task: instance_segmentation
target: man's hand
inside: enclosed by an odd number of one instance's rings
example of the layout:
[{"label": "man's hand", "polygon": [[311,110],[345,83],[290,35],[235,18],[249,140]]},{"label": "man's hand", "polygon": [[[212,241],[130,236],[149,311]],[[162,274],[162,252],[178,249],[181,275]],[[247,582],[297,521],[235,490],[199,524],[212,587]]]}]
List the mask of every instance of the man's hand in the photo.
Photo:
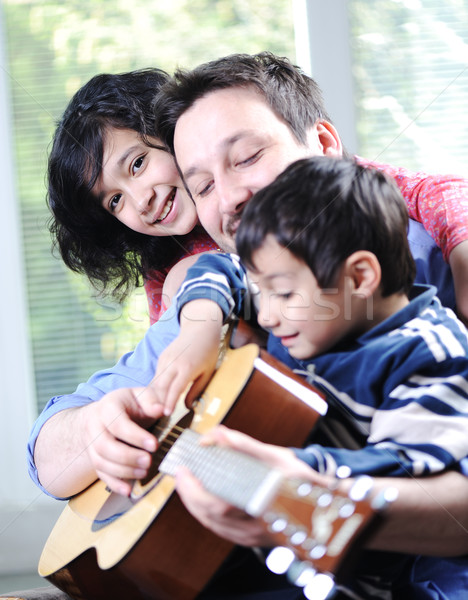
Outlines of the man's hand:
[{"label": "man's hand", "polygon": [[163,408],[159,405],[155,404],[150,418],[141,407],[153,401],[153,389],[148,388],[123,388],[109,393],[99,401],[90,404],[81,409],[87,413],[81,415],[83,424],[83,442],[90,461],[97,475],[101,479],[115,492],[124,495],[130,495],[132,480],[145,478],[151,462],[151,453],[157,449],[157,439],[144,428],[163,415]]},{"label": "man's hand", "polygon": [[152,403],[152,388],[144,388],[124,388],[112,391],[96,402],[60,411],[54,415],[44,424],[36,441],[34,457],[40,476],[41,483],[49,493],[60,498],[67,498],[81,492],[99,477],[115,492],[126,495],[131,491],[131,480],[145,475],[151,461],[150,454],[157,449],[157,439],[145,429],[164,413],[161,406],[155,408],[151,417],[144,412],[143,405]]}]

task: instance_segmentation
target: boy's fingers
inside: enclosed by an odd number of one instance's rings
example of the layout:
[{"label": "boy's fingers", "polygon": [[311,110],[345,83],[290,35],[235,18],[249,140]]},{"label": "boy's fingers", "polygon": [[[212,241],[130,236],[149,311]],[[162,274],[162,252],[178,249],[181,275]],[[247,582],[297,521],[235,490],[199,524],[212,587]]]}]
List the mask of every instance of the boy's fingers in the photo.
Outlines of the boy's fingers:
[{"label": "boy's fingers", "polygon": [[144,413],[149,416],[156,419],[160,417],[164,414],[164,405],[160,398],[161,396],[160,391],[155,389],[155,383],[154,380],[144,388],[141,389],[136,397]]},{"label": "boy's fingers", "polygon": [[206,375],[202,375],[193,382],[186,396],[185,401],[187,408],[192,408],[193,402],[197,400],[202,393],[206,386],[208,382],[210,377]]}]

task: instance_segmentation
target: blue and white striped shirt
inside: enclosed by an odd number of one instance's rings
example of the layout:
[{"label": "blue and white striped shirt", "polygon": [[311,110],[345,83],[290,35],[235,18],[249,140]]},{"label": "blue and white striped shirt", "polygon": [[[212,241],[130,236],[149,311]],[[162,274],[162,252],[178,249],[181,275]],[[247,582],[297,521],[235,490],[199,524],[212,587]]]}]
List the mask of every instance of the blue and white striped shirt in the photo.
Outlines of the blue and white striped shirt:
[{"label": "blue and white striped shirt", "polygon": [[[408,305],[358,338],[307,361],[293,359],[275,336],[270,335],[268,349],[270,353],[304,376],[325,392],[334,419],[341,422],[353,439],[352,447],[346,448],[312,444],[296,451],[298,455],[318,471],[334,475],[338,467],[346,464],[352,476],[363,474],[387,476],[403,476],[433,474],[458,465],[459,461],[468,455],[468,331],[451,310],[442,307],[433,287],[414,285],[412,297]],[[233,314],[241,315],[243,308],[250,300],[246,273],[236,255],[208,254],[201,257],[190,270],[176,300],[178,311],[185,303],[198,298],[209,298],[219,304],[226,318]]]}]

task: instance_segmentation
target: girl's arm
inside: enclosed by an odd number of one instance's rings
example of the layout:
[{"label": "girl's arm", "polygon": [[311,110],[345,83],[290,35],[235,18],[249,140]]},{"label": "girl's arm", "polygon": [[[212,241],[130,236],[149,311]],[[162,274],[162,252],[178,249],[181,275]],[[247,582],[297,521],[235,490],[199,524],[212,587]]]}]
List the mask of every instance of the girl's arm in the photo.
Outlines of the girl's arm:
[{"label": "girl's arm", "polygon": [[358,158],[358,162],[364,166],[374,167],[384,172],[395,180],[405,200],[411,218],[421,223],[436,243],[440,247],[445,260],[451,267],[455,288],[457,312],[463,322],[468,325],[468,297],[467,293],[468,269],[468,179],[454,175],[432,175],[422,172],[412,172],[404,168],[373,162]]}]

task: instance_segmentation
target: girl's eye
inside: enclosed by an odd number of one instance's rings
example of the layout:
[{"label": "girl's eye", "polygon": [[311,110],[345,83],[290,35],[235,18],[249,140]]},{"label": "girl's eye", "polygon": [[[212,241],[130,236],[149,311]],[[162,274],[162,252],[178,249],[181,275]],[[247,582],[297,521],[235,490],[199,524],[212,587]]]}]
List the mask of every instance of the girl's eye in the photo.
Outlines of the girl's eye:
[{"label": "girl's eye", "polygon": [[109,204],[109,210],[113,213],[116,209],[119,203],[122,196],[121,194],[116,194],[110,199]]},{"label": "girl's eye", "polygon": [[142,166],[144,161],[145,155],[138,157],[134,162],[132,166],[132,172],[133,176]]}]

